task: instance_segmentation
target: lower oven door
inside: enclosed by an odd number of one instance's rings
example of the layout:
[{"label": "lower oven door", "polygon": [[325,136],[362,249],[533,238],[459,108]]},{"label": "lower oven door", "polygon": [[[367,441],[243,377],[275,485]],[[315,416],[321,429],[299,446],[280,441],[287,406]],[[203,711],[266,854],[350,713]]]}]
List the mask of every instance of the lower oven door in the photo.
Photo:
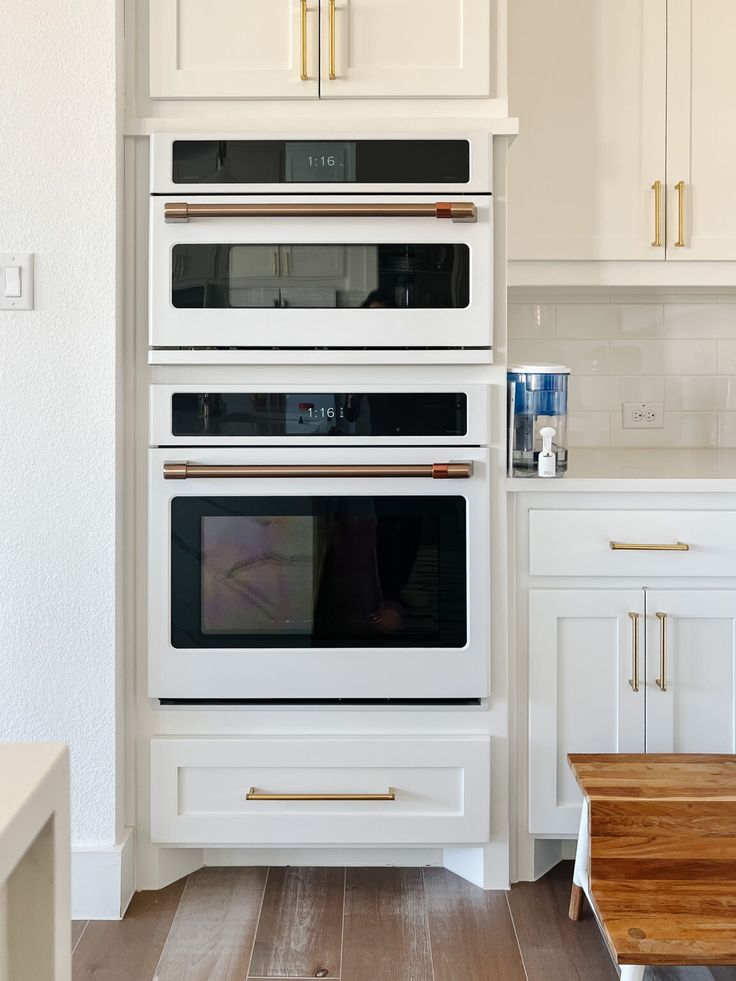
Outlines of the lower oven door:
[{"label": "lower oven door", "polygon": [[[169,450],[150,450],[149,579],[149,695],[163,699],[423,699],[478,698],[488,695],[490,615],[489,459],[485,448],[447,448],[190,450],[188,459]],[[471,472],[469,478],[432,479],[433,464],[469,463],[449,471]]]}]

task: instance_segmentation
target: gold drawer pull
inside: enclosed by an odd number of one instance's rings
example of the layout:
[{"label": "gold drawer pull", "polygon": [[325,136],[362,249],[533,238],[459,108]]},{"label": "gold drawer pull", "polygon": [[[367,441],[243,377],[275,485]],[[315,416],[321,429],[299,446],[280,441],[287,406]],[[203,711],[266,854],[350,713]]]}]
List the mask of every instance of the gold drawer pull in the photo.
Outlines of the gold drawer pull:
[{"label": "gold drawer pull", "polygon": [[260,792],[252,786],[246,795],[246,801],[396,801],[395,789],[391,788],[384,794],[354,794],[346,793],[342,794],[312,793],[298,793],[284,794]]},{"label": "gold drawer pull", "polygon": [[656,612],[656,616],[660,624],[660,677],[656,679],[656,686],[663,692],[667,692],[667,614],[662,612]]},{"label": "gold drawer pull", "polygon": [[186,222],[196,218],[321,217],[335,218],[342,217],[375,217],[398,218],[421,217],[450,220],[454,222],[473,223],[477,221],[477,207],[472,201],[411,202],[327,202],[319,203],[309,202],[277,203],[247,202],[224,203],[220,202],[177,202],[164,203],[164,218],[167,223]]},{"label": "gold drawer pull", "polygon": [[308,80],[307,55],[307,0],[300,0],[300,42],[301,52],[300,79],[304,81]]},{"label": "gold drawer pull", "polygon": [[335,0],[329,0],[328,7],[329,35],[329,69],[328,76],[330,80],[336,80],[336,49]]},{"label": "gold drawer pull", "polygon": [[685,204],[686,186],[685,182],[681,180],[674,186],[678,193],[678,240],[674,243],[677,248],[685,248],[685,225],[686,221],[685,210]]},{"label": "gold drawer pull", "polygon": [[639,691],[639,671],[640,657],[639,634],[639,614],[634,612],[629,612],[628,615],[632,622],[632,677],[629,681],[629,685],[635,693]]},{"label": "gold drawer pull", "polygon": [[656,543],[632,543],[613,541],[609,542],[611,550],[675,551],[689,551],[690,545],[682,542],[654,544]]},{"label": "gold drawer pull", "polygon": [[662,225],[661,219],[662,211],[662,184],[661,180],[656,180],[650,187],[654,191],[655,215],[655,234],[654,239],[651,243],[652,247],[662,247],[661,229]]}]

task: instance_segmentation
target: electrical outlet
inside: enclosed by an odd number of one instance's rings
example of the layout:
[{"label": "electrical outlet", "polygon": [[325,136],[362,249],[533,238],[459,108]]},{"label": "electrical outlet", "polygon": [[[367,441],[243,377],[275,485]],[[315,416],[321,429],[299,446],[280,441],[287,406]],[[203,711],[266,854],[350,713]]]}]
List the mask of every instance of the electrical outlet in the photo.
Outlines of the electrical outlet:
[{"label": "electrical outlet", "polygon": [[624,429],[648,429],[663,428],[663,403],[633,403],[622,403],[622,425]]}]

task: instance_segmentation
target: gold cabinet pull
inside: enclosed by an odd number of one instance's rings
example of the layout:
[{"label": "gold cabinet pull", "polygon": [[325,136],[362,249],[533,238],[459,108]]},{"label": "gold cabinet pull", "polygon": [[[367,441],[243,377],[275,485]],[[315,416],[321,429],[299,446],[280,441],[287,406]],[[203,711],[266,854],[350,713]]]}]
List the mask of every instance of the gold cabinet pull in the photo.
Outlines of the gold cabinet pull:
[{"label": "gold cabinet pull", "polygon": [[301,62],[300,79],[304,81],[308,81],[307,60],[307,0],[300,0],[300,35],[301,57]]},{"label": "gold cabinet pull", "polygon": [[329,10],[328,14],[329,26],[329,80],[336,80],[336,29],[335,18],[336,14],[335,5],[335,0],[329,0]]},{"label": "gold cabinet pull", "polygon": [[679,248],[685,247],[685,227],[686,219],[685,206],[686,186],[685,182],[681,180],[674,186],[678,193],[678,238],[674,245]]},{"label": "gold cabinet pull", "polygon": [[652,247],[662,247],[662,180],[656,180],[650,187],[654,191],[655,229],[654,239],[651,243]]},{"label": "gold cabinet pull", "polygon": [[667,692],[667,679],[666,675],[667,669],[667,613],[656,612],[656,616],[660,623],[660,677],[656,679],[656,684],[662,692]]},{"label": "gold cabinet pull", "polygon": [[285,202],[275,203],[248,202],[224,203],[216,202],[165,202],[164,207],[164,218],[167,223],[187,222],[194,218],[267,217],[398,217],[402,218],[417,217],[448,219],[454,222],[477,222],[477,207],[472,201],[436,202],[389,202],[373,203],[333,202],[323,203],[303,202],[289,203]]},{"label": "gold cabinet pull", "polygon": [[614,541],[609,542],[611,550],[658,551],[689,551],[689,544],[678,541],[674,543],[633,543]]},{"label": "gold cabinet pull", "polygon": [[292,793],[282,794],[257,791],[255,787],[251,787],[246,795],[246,801],[380,801],[395,801],[396,797],[395,789],[391,788],[384,794],[320,793]]},{"label": "gold cabinet pull", "polygon": [[338,478],[386,478],[469,479],[473,472],[473,463],[441,463],[414,465],[407,464],[341,465],[203,465],[184,462],[180,463],[163,463],[163,479],[214,478],[317,478],[321,477]]},{"label": "gold cabinet pull", "polygon": [[640,661],[639,650],[639,614],[634,612],[629,612],[628,615],[632,622],[632,678],[628,680],[630,686],[634,692],[639,692],[639,665]]}]

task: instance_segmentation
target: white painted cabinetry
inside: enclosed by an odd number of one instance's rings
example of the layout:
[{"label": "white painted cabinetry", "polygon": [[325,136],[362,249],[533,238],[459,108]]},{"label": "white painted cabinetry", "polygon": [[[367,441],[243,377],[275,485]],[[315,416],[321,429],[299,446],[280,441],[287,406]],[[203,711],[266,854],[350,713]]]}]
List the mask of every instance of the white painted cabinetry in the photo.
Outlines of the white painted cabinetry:
[{"label": "white painted cabinetry", "polygon": [[489,97],[491,93],[491,4],[486,0],[340,0],[269,0],[268,4],[245,0],[151,0],[150,27],[150,81],[152,98],[292,99]]},{"label": "white painted cabinetry", "polygon": [[736,31],[736,4],[726,0],[517,0],[510,5],[509,42],[509,89],[511,113],[520,116],[520,136],[510,151],[509,255],[511,260],[736,260],[736,196],[726,192],[736,167],[736,134],[729,124],[736,81],[736,65],[730,41]]}]

